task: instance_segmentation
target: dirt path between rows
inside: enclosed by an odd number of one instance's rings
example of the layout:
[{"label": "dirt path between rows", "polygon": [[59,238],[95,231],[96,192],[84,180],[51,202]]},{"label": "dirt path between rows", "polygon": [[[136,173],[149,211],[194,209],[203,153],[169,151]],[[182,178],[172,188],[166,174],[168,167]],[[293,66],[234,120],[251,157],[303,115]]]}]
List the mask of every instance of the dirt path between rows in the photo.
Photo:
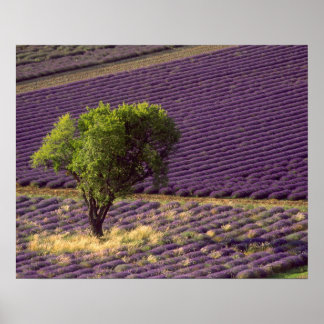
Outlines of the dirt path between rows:
[{"label": "dirt path between rows", "polygon": [[155,53],[149,55],[144,58],[135,58],[101,65],[93,67],[78,69],[73,71],[65,72],[39,78],[33,80],[20,82],[16,84],[16,94],[18,94],[31,91],[70,83],[83,80],[116,73],[125,71],[129,71],[144,67],[168,62],[196,55],[202,54],[234,46],[236,45],[202,45],[198,46],[193,46],[175,49],[169,52],[162,54]]},{"label": "dirt path between rows", "polygon": [[[303,211],[308,211],[308,201],[296,201],[284,200],[270,199],[258,200],[247,198],[234,198],[236,199],[228,198],[221,199],[206,197],[180,197],[172,195],[142,194],[134,194],[126,198],[134,200],[157,201],[164,203],[172,201],[186,202],[189,201],[195,201],[199,203],[236,206],[249,207],[253,207],[262,206],[268,208],[276,206],[280,206],[288,208],[297,208]],[[80,195],[76,189],[65,189],[61,188],[57,189],[43,188],[38,188],[30,186],[21,186],[17,184],[16,191],[16,195],[48,196],[58,196],[66,198],[72,198],[76,199],[80,198]]]}]

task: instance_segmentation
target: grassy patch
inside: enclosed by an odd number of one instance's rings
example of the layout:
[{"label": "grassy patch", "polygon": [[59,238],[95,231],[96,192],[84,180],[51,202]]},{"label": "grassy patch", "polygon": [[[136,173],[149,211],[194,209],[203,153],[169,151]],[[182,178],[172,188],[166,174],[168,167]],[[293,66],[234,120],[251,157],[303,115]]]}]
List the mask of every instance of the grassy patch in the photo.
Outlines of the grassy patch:
[{"label": "grassy patch", "polygon": [[155,245],[160,243],[163,237],[163,233],[156,231],[148,226],[141,226],[129,231],[118,229],[116,226],[109,231],[104,232],[104,236],[99,239],[84,233],[76,233],[54,234],[50,235],[38,234],[31,236],[29,243],[29,249],[38,252],[45,254],[52,253],[56,254],[71,253],[79,251],[96,252],[100,252],[107,251],[108,253],[113,253],[122,248],[126,248],[130,252],[147,245]]},{"label": "grassy patch", "polygon": [[303,267],[294,268],[284,273],[275,274],[269,278],[286,279],[307,279],[308,277],[308,266],[301,266]]}]

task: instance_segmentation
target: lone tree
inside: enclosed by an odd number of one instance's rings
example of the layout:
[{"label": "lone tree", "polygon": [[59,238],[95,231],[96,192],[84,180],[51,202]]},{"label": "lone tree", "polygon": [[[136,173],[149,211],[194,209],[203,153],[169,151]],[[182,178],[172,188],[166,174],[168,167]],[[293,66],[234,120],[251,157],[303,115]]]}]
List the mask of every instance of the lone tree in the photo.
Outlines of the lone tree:
[{"label": "lone tree", "polygon": [[158,186],[167,184],[168,158],[169,154],[174,150],[174,145],[180,140],[180,133],[173,121],[159,105],[150,105],[146,102],[129,105],[124,103],[113,110],[109,104],[103,104],[100,100],[98,108],[92,109],[87,108],[87,112],[79,116],[78,123],[67,114],[61,116],[50,133],[43,140],[42,147],[31,156],[32,167],[43,166],[53,168],[55,172],[63,170],[77,181],[77,187],[81,193],[88,207],[88,215],[92,233],[99,237],[103,235],[102,225],[108,212],[116,197],[124,197],[132,192],[133,185],[153,175],[153,185]]}]

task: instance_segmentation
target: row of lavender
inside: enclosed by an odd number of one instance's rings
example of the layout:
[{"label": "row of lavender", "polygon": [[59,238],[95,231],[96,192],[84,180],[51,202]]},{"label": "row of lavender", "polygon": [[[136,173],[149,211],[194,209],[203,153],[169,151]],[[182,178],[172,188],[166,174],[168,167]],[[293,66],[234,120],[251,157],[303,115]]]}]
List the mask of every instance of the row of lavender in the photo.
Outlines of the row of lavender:
[{"label": "row of lavender", "polygon": [[[158,65],[129,72],[125,72],[38,91],[17,95],[17,182],[23,185],[34,184],[39,186],[58,187],[74,187],[76,182],[62,173],[56,175],[50,171],[45,172],[39,169],[33,170],[28,166],[30,156],[41,144],[41,140],[46,134],[60,115],[69,111],[74,118],[84,111],[86,106],[96,107],[99,100],[110,103],[114,108],[123,101],[131,103],[145,100],[154,103],[160,103],[180,128],[182,135],[178,150],[170,159],[169,177],[170,181],[168,187],[160,188],[159,193],[185,196],[238,197],[290,199],[307,199],[307,181],[308,177],[307,158],[308,121],[307,108],[307,46],[241,46]],[[136,187],[136,192],[157,193],[156,189],[152,186],[152,181],[149,179]]]},{"label": "row of lavender", "polygon": [[301,213],[296,209],[284,210],[281,206],[267,210],[261,207],[249,210],[227,206],[201,205],[191,201],[181,206],[177,201],[162,205],[156,202],[132,201],[122,201],[113,206],[104,228],[117,226],[121,229],[130,230],[142,225],[150,226],[164,234],[163,243],[144,246],[130,253],[123,247],[113,253],[105,252],[99,255],[93,252],[83,251],[58,255],[38,253],[28,250],[28,239],[32,234],[46,232],[48,235],[67,232],[84,231],[88,225],[87,220],[86,208],[82,203],[71,200],[32,198],[21,196],[17,198],[17,257],[16,270],[18,278],[257,278],[271,276],[276,273],[307,264],[308,257],[307,246],[307,213]]},{"label": "row of lavender", "polygon": [[43,76],[50,75],[59,72],[63,72],[96,65],[118,61],[156,52],[167,50],[175,46],[125,45],[109,45],[107,46],[30,46],[18,47],[16,55],[16,80],[21,81]]},{"label": "row of lavender", "polygon": [[16,45],[16,66],[36,62],[46,61],[45,60],[58,58],[70,55],[77,55],[84,54],[88,51],[92,51],[97,49],[110,48],[116,47],[112,45],[95,46],[91,45]]}]

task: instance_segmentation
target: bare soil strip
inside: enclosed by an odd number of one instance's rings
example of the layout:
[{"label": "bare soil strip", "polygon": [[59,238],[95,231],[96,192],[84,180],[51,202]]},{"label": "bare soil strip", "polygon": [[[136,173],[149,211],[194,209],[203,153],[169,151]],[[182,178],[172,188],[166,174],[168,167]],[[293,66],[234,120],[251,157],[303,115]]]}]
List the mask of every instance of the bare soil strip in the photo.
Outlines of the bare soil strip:
[{"label": "bare soil strip", "polygon": [[41,89],[65,84],[83,80],[116,73],[125,71],[129,71],[158,64],[169,62],[175,60],[219,50],[226,48],[236,46],[234,45],[200,45],[198,46],[192,46],[175,49],[163,54],[156,53],[150,54],[144,58],[136,58],[105,64],[98,66],[79,69],[73,71],[61,73],[45,77],[38,78],[34,80],[19,82],[16,86],[16,92],[17,94]]},{"label": "bare soil strip", "polygon": [[[290,208],[297,208],[306,211],[308,208],[308,201],[296,201],[284,200],[270,199],[258,200],[246,198],[224,198],[222,199],[206,197],[180,197],[172,195],[134,194],[127,198],[129,199],[151,201],[158,201],[162,203],[165,203],[173,201],[185,202],[190,201],[194,201],[205,204],[211,204],[235,206],[249,206],[253,207],[260,206],[268,208],[279,206]],[[29,186],[21,186],[17,183],[16,190],[16,195],[49,196],[59,196],[69,198],[80,198],[80,195],[76,189],[68,189],[60,188],[56,189],[44,188],[40,188]]]}]

